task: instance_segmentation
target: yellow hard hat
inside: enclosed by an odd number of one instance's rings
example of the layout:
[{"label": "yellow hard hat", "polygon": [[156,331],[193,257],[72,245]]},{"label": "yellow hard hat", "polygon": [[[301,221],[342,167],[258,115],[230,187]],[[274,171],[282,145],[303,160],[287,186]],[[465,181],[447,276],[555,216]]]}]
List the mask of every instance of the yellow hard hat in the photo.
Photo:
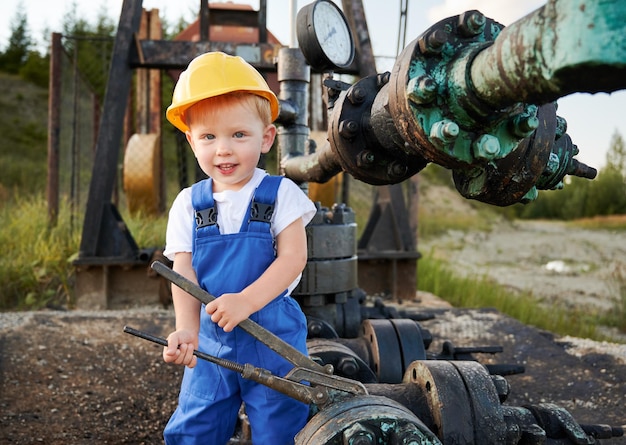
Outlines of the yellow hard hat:
[{"label": "yellow hard hat", "polygon": [[172,101],[166,112],[167,119],[176,127],[184,132],[189,130],[184,118],[184,112],[194,104],[204,99],[232,92],[247,92],[261,96],[269,100],[271,109],[272,121],[277,118],[279,111],[279,103],[276,95],[272,92],[261,74],[241,57],[228,55],[221,52],[209,52],[194,58],[189,64],[186,70],[182,72],[174,89]]}]

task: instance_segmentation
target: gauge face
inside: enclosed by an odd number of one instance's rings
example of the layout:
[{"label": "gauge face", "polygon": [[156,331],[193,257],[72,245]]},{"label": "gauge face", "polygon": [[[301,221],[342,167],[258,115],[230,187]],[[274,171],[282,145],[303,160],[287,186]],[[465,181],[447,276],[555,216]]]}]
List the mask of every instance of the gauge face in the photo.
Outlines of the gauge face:
[{"label": "gauge face", "polygon": [[319,43],[326,56],[336,65],[341,67],[349,65],[352,61],[353,55],[353,51],[352,38],[347,24],[341,12],[333,3],[326,1],[316,2],[313,12],[314,29]]},{"label": "gauge face", "polygon": [[297,35],[300,47],[308,63],[313,67],[321,70],[331,68],[346,68],[352,63],[354,56],[354,45],[351,33],[346,20],[340,9],[331,0],[319,0],[302,8],[298,14],[297,25]]}]

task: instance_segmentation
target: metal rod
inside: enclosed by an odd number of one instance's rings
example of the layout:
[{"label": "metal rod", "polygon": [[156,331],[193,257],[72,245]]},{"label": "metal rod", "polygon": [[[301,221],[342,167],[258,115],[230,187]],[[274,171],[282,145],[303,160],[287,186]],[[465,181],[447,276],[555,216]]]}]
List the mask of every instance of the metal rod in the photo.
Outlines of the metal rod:
[{"label": "metal rod", "polygon": [[[56,226],[58,218],[59,208],[59,175],[60,153],[61,104],[62,72],[62,35],[59,33],[52,33],[51,40],[51,47],[49,69],[48,128],[48,168],[47,185],[48,221],[51,227]],[[74,217],[74,211],[70,215]]]},{"label": "metal rod", "polygon": [[[240,374],[244,378],[251,380],[275,390],[304,403],[314,403],[319,404],[327,401],[328,394],[325,388],[316,388],[283,378],[277,376],[268,370],[248,364],[242,364],[226,359],[210,355],[194,349],[193,354],[200,359],[205,360]],[[168,345],[167,339],[163,338],[125,326],[124,332],[155,343],[164,346]]]},{"label": "metal rod", "polygon": [[[330,374],[329,370],[315,362],[298,350],[275,335],[271,332],[250,319],[246,319],[239,323],[238,326],[253,337],[267,346],[272,350],[293,364],[300,367]],[[203,289],[183,276],[174,271],[159,261],[152,262],[151,268],[174,284],[194,297],[206,305],[217,298]]]},{"label": "metal rod", "polygon": [[[193,354],[194,355],[199,358],[210,362],[231,370],[240,373],[244,373],[244,366],[238,363],[225,359],[210,355],[194,349]],[[153,335],[133,328],[125,325],[124,332],[166,347],[168,346],[168,342],[165,338],[159,337]]]}]

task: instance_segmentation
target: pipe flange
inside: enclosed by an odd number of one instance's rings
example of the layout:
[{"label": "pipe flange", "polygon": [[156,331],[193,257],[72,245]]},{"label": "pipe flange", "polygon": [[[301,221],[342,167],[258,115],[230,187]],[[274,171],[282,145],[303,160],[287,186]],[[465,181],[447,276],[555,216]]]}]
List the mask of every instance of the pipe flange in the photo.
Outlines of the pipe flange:
[{"label": "pipe flange", "polygon": [[350,173],[354,178],[372,185],[382,185],[399,183],[419,172],[426,164],[422,158],[408,155],[400,150],[390,151],[378,143],[369,130],[372,105],[378,92],[386,81],[381,83],[381,76],[377,75],[361,79],[340,95],[334,106],[329,127],[329,139],[333,150],[336,154],[344,171]]}]

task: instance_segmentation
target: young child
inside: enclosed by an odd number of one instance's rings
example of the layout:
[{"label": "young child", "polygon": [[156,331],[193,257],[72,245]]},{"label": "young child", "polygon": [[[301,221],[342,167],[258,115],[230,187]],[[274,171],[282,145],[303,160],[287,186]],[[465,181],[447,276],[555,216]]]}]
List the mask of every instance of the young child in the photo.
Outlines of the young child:
[{"label": "young child", "polygon": [[172,294],[176,316],[176,330],[170,334],[162,355],[166,362],[186,365],[177,408],[164,431],[165,444],[226,444],[233,435],[242,401],[249,419],[254,444],[279,445],[293,443],[294,437],[307,421],[308,406],[257,383],[244,379],[237,373],[192,356],[193,349],[241,363],[248,363],[271,370],[275,375],[284,376],[293,366],[236,326],[249,317],[306,354],[306,321],[300,307],[289,295],[298,282],[307,259],[305,226],[315,214],[315,206],[293,182],[285,178],[271,176],[256,167],[261,154],[270,151],[277,129],[272,123],[278,115],[279,102],[260,74],[241,58],[215,52],[196,57],[181,75],[174,90],[172,103],[167,112],[167,119],[184,133],[199,164],[209,178],[181,191],[172,205],[167,228],[165,256],[173,260],[173,269],[218,298],[204,307],[195,298],[173,285]]}]

